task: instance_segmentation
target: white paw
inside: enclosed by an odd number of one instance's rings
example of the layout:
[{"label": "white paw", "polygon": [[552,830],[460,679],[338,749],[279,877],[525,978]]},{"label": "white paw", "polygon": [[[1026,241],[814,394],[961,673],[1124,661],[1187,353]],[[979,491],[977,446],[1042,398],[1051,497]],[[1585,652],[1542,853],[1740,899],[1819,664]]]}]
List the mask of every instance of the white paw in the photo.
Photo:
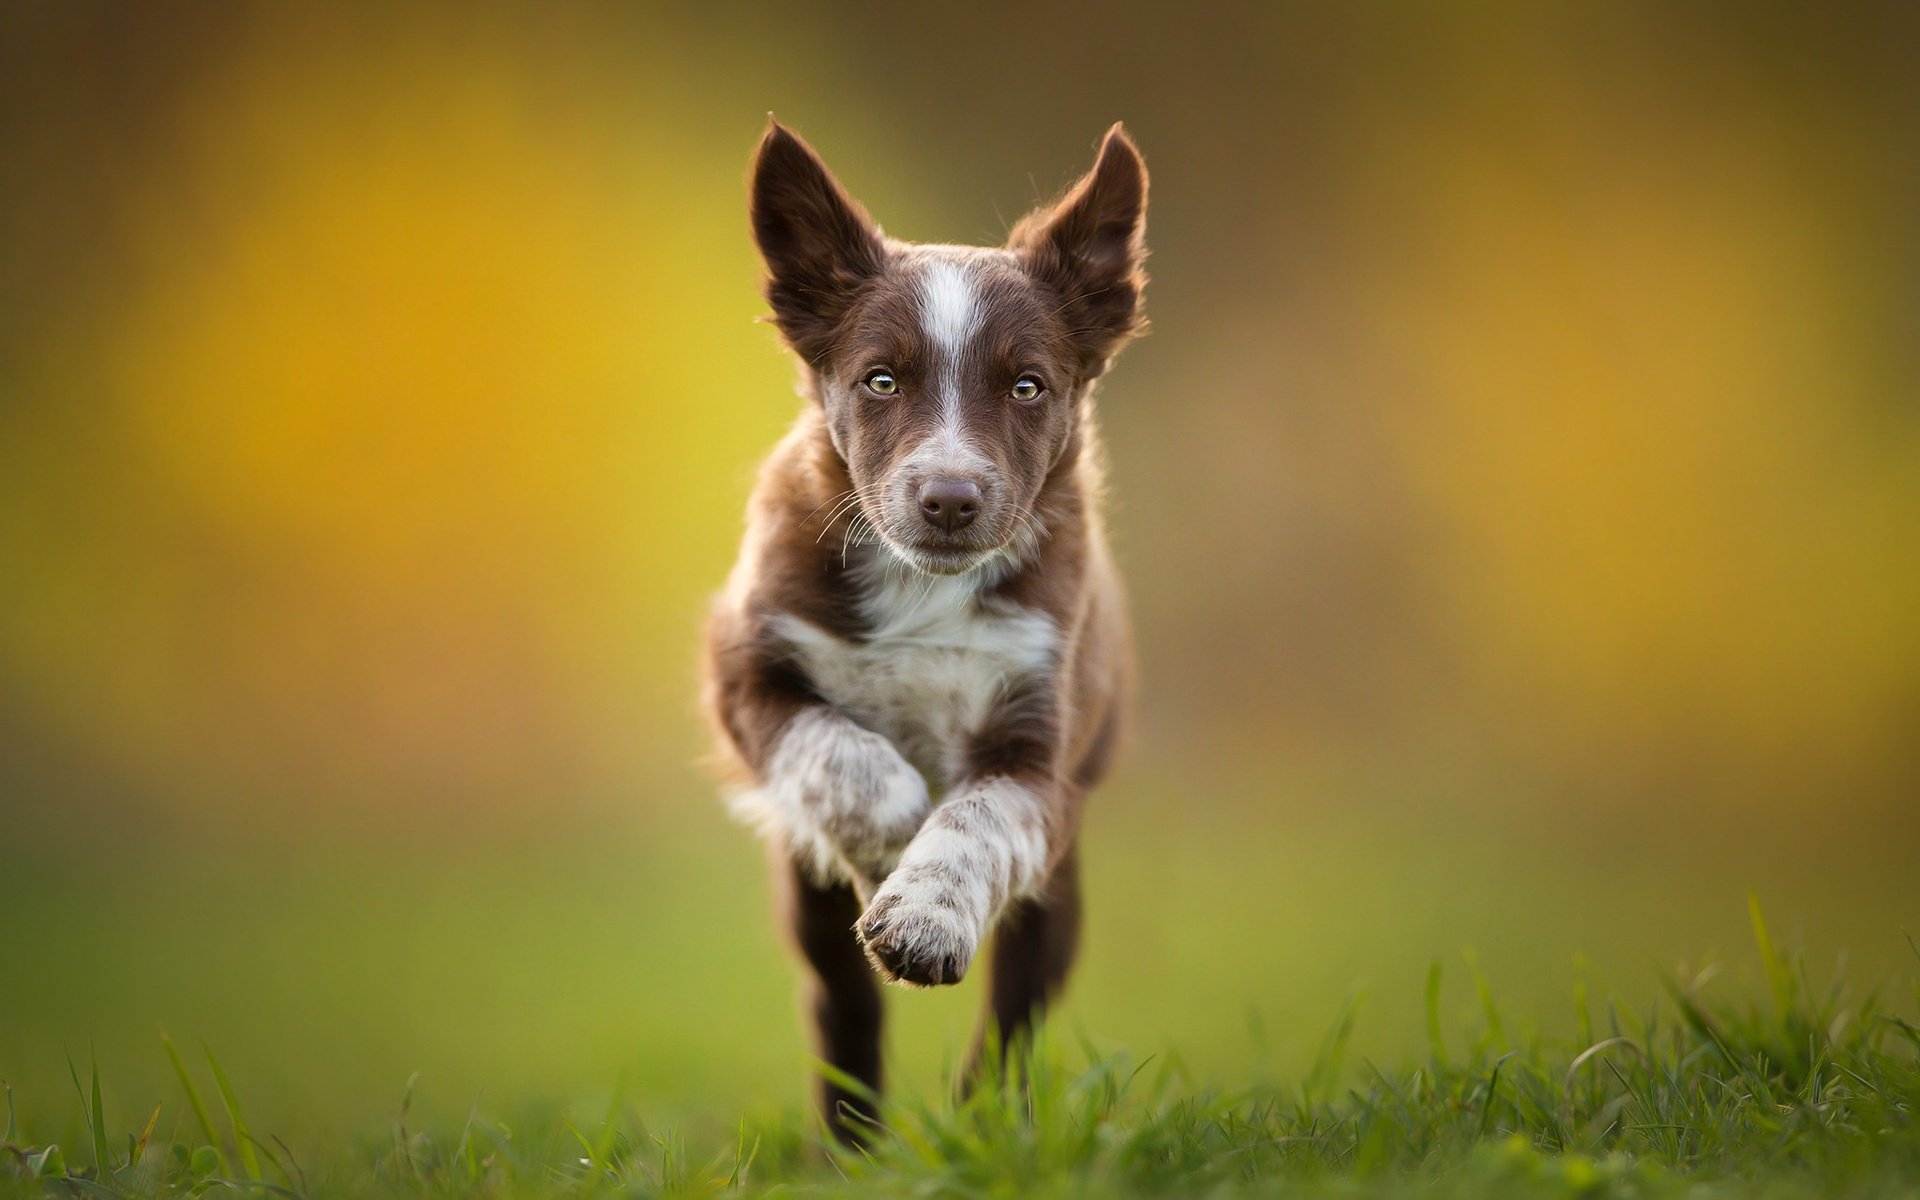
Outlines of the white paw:
[{"label": "white paw", "polygon": [[780,813],[799,854],[812,860],[821,875],[829,877],[842,862],[866,889],[892,871],[901,852],[919,830],[931,807],[925,779],[888,740],[830,711],[814,711],[797,717],[783,736],[768,768],[765,803]]},{"label": "white paw", "polygon": [[889,877],[856,924],[855,931],[874,966],[887,981],[917,986],[934,986],[957,983],[963,978],[978,948],[980,929],[955,890],[943,884],[936,869],[911,865]]}]

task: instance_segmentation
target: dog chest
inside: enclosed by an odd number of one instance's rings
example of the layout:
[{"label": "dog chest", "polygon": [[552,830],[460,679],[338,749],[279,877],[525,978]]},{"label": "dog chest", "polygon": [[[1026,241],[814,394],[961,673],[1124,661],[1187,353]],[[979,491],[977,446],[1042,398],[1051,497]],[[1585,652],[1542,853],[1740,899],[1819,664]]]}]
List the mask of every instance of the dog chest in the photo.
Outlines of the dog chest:
[{"label": "dog chest", "polygon": [[930,595],[919,604],[888,612],[864,640],[842,639],[796,618],[781,618],[777,626],[794,647],[805,671],[824,697],[866,727],[887,737],[937,790],[946,786],[959,768],[969,739],[983,724],[1010,682],[1051,669],[1058,636],[1052,621],[1043,614],[1018,608],[988,609],[967,597],[944,603],[939,595]]}]

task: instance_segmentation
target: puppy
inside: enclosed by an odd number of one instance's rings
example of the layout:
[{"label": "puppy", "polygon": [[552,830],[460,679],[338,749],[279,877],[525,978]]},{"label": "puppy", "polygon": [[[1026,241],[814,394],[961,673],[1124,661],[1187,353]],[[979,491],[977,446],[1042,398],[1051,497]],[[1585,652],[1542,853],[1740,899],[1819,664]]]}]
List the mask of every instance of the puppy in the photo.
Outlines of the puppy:
[{"label": "puppy", "polygon": [[[1120,348],[1141,330],[1147,171],[1121,125],[1107,132],[1092,170],[1059,200],[1024,217],[1001,248],[906,243],[886,237],[801,138],[773,122],[759,145],[751,182],[751,226],[768,271],[765,293],[782,336],[799,360],[803,410],[759,471],[738,561],[712,612],[705,648],[705,702],[741,784],[733,805],[767,835],[793,936],[805,963],[819,1057],[878,1094],[883,981],[917,987],[957,983],[995,931],[978,1064],[989,1028],[1011,1046],[1062,985],[1075,953],[1080,915],[1075,838],[1086,793],[1106,772],[1118,738],[1131,674],[1127,612],[1100,515],[1102,485],[1092,388]],[[868,1112],[862,1098],[822,1080],[819,1099],[837,1136],[856,1141]]]}]

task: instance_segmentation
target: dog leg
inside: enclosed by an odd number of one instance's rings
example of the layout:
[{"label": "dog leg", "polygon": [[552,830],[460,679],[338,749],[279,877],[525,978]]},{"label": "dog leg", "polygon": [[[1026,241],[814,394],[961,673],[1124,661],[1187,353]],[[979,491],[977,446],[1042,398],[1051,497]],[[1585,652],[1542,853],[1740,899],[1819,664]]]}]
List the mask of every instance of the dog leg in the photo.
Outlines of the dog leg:
[{"label": "dog leg", "polygon": [[[815,1056],[878,1094],[882,1086],[881,1041],[884,1007],[878,983],[851,929],[862,908],[854,889],[843,883],[820,885],[808,867],[794,861],[777,845],[773,853],[775,878],[786,910],[786,926],[805,964],[804,1002],[813,1027]],[[845,1144],[862,1144],[873,1131],[874,1109],[867,1098],[823,1077],[817,1081],[817,1101],[832,1133]]]},{"label": "dog leg", "polygon": [[957,983],[963,977],[990,925],[1008,901],[1033,894],[1048,866],[1048,806],[1030,786],[1008,778],[992,778],[967,783],[931,813],[901,856],[898,867],[880,887],[856,927],[869,958],[888,981],[919,986]]},{"label": "dog leg", "polygon": [[1043,1011],[1060,993],[1077,954],[1081,923],[1081,907],[1077,852],[1069,849],[1053,870],[1041,894],[1011,904],[996,926],[990,954],[987,1003],[964,1078],[974,1080],[989,1068],[989,1053],[997,1054],[1001,1065],[1018,1059]]},{"label": "dog leg", "polygon": [[735,810],[783,839],[795,859],[808,867],[818,881],[851,877],[862,896],[870,896],[922,824],[930,806],[926,782],[889,741],[823,705],[798,710],[779,735],[764,766],[761,787],[735,799]]}]

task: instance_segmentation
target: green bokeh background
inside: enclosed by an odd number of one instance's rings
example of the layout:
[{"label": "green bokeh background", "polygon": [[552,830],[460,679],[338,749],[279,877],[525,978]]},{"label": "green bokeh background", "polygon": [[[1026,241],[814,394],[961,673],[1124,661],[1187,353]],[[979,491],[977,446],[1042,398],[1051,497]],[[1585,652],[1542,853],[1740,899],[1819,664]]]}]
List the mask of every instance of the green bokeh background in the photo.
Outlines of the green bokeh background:
[{"label": "green bokeh background", "polygon": [[[1466,950],[1525,1022],[1568,1029],[1575,981],[1649,998],[1663,969],[1743,951],[1749,888],[1822,973],[1845,950],[1854,977],[1908,987],[1917,963],[1900,935],[1920,924],[1920,404],[1920,109],[1912,13],[1621,4],[1169,7],[782,5],[343,8],[26,4],[0,14],[0,1068],[30,1110],[64,1103],[66,1055],[96,1048],[126,1121],[170,1092],[157,1030],[214,1045],[262,1128],[363,1128],[416,1070],[428,1112],[629,1092],[653,1120],[797,1105],[807,1054],[755,847],[714,802],[692,690],[701,610],[729,566],[753,466],[794,413],[793,369],[761,315],[743,204],[747,158],[770,109],[808,136],[896,236],[989,242],[1088,163],[1099,133],[1124,118],[1153,169],[1151,333],[1103,385],[1119,549],[1136,599],[1145,684],[1135,744],[1089,814],[1087,951],[1061,1023],[1139,1053],[1174,1052],[1205,1079],[1299,1071],[1355,987],[1365,992],[1356,1049],[1383,1058],[1420,1043],[1427,964],[1448,963],[1447,1012],[1471,1007]],[[892,1046],[907,1084],[931,1089],[972,1031],[972,986],[895,998]]]}]

